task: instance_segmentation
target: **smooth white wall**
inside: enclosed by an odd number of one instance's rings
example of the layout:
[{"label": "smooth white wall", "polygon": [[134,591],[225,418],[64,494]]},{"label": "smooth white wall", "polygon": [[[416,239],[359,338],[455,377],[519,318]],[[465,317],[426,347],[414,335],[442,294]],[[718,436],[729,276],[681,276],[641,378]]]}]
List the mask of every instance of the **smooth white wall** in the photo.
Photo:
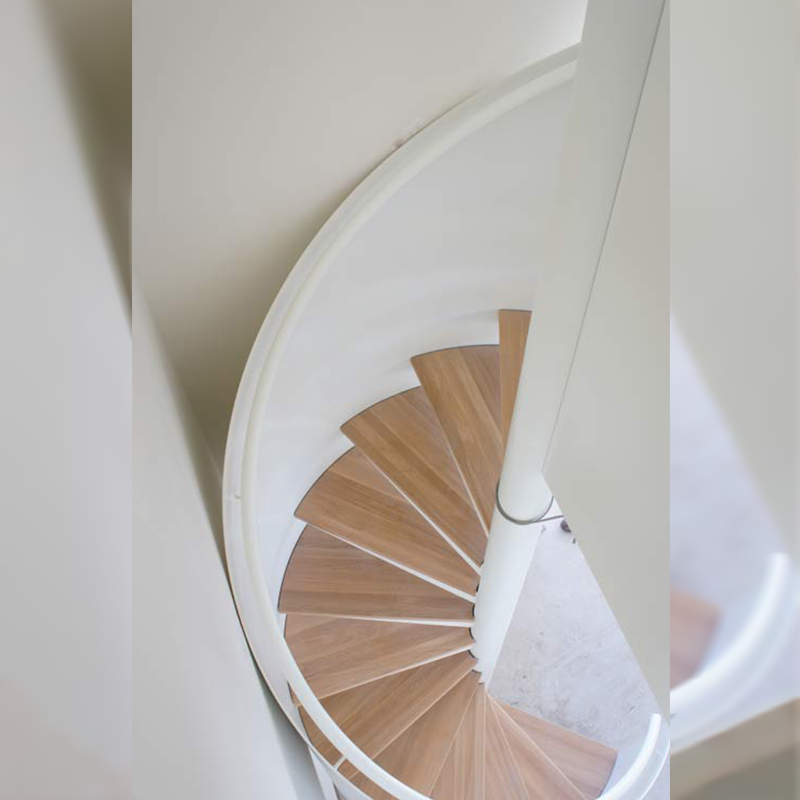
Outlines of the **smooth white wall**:
[{"label": "smooth white wall", "polygon": [[582,550],[663,710],[668,709],[669,683],[669,80],[669,27],[666,13],[659,29],[582,330],[545,467],[545,477],[572,526]]},{"label": "smooth white wall", "polygon": [[152,301],[153,314],[191,404],[220,464],[236,387],[260,324],[284,278],[318,229],[360,180],[414,132],[478,90],[579,40],[586,0],[465,0],[388,2],[285,0],[231,0],[223,5],[209,0],[140,0],[134,4],[134,236],[138,254],[135,268]]},{"label": "smooth white wall", "polygon": [[90,188],[65,94],[47,41],[31,2],[10,0],[0,10],[0,370],[3,415],[0,496],[2,511],[0,570],[0,799],[7,800],[105,800],[131,797],[131,517],[130,494],[131,344],[127,305]]},{"label": "smooth white wall", "polygon": [[142,800],[273,800],[321,800],[321,791],[306,747],[261,682],[241,630],[223,566],[219,508],[219,474],[169,369],[140,294],[134,293],[134,539],[133,693],[134,795]]},{"label": "smooth white wall", "polygon": [[709,0],[699,3],[676,3],[672,19],[670,191],[672,308],[679,326],[772,511],[798,552],[798,486],[800,482],[798,404],[798,369],[800,365],[798,318],[798,255],[800,251],[800,142],[798,32],[800,13],[794,0],[754,3],[743,0]]}]

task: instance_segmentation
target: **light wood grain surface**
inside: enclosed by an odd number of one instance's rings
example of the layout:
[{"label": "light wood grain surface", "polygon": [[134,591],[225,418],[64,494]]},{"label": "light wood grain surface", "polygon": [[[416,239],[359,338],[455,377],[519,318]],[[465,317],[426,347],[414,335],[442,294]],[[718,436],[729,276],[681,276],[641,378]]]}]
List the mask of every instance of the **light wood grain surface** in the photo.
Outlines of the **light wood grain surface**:
[{"label": "light wood grain surface", "polygon": [[695,674],[706,652],[718,624],[719,610],[703,600],[672,588],[670,600],[670,675],[671,687],[677,686]]},{"label": "light wood grain surface", "polygon": [[296,510],[296,516],[320,529],[331,533],[347,541],[474,596],[477,587],[478,575],[395,488],[363,454],[354,448],[337,460],[314,484]]},{"label": "light wood grain surface", "polygon": [[435,800],[484,800],[485,780],[485,726],[486,692],[484,685],[479,684],[454,740],[431,796]]},{"label": "light wood grain surface", "polygon": [[503,449],[500,392],[500,371],[499,348],[493,345],[454,348],[436,351],[412,358],[412,364],[440,422],[466,486],[488,534],[495,503],[495,491],[502,463]]},{"label": "light wood grain surface", "polygon": [[485,796],[486,800],[530,800],[522,777],[513,757],[498,716],[497,709],[491,700],[487,703],[486,714],[486,741]]},{"label": "light wood grain surface", "polygon": [[[473,672],[465,677],[376,758],[376,763],[407,785],[426,795],[430,794],[443,765],[454,738],[478,685],[478,674]],[[371,789],[375,800],[393,800],[392,796],[384,792],[361,775],[356,773],[351,779],[358,788]]]},{"label": "light wood grain surface", "polygon": [[476,661],[469,654],[463,653],[386,677],[329,697],[321,701],[324,707],[346,735],[370,757],[376,756],[409,727],[473,669]]},{"label": "light wood grain surface", "polygon": [[477,564],[482,564],[486,545],[485,531],[472,504],[435,413],[423,389],[417,388],[393,396],[361,412],[342,427],[342,431],[389,479],[430,520]]},{"label": "light wood grain surface", "polygon": [[298,541],[285,573],[279,603],[279,612],[352,617],[472,621],[473,604],[372,556],[326,533],[307,525]]},{"label": "light wood grain surface", "polygon": [[341,758],[341,754],[330,742],[319,729],[305,710],[304,708],[300,707],[299,712],[304,726],[311,742],[317,749],[325,760],[334,765]]},{"label": "light wood grain surface", "polygon": [[493,699],[490,703],[493,707],[501,726],[512,755],[526,788],[530,800],[586,800],[578,789],[543,751],[525,733],[502,709]]},{"label": "light wood grain surface", "polygon": [[317,697],[322,698],[371,681],[453,653],[460,649],[472,647],[473,643],[469,630],[465,628],[356,620],[334,617],[290,614],[287,618],[285,636],[296,662]]},{"label": "light wood grain surface", "polygon": [[531,312],[516,310],[500,310],[499,315],[501,395],[503,443],[507,441],[520,376],[531,317]]},{"label": "light wood grain surface", "polygon": [[499,701],[495,701],[542,751],[547,755],[588,800],[593,800],[601,794],[607,783],[617,758],[617,753],[614,749]]}]

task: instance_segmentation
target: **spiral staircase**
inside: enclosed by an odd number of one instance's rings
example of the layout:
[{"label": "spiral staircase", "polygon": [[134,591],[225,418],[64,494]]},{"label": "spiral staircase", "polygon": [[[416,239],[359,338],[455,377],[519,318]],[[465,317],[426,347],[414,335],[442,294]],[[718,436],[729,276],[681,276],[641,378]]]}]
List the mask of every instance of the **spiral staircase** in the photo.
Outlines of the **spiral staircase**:
[{"label": "spiral staircase", "polygon": [[[502,703],[489,695],[471,653],[473,610],[528,327],[529,311],[499,311],[499,344],[456,347],[416,356],[411,361],[421,385],[378,402],[346,422],[341,429],[354,445],[318,478],[297,508],[296,516],[306,524],[285,571],[278,608],[286,617],[285,637],[301,670],[318,699],[345,734],[370,758],[405,784],[436,800],[592,800],[602,793],[617,759],[613,749]],[[392,797],[364,776],[327,740],[301,706],[300,711],[307,734],[319,753],[347,779],[375,800]]]}]

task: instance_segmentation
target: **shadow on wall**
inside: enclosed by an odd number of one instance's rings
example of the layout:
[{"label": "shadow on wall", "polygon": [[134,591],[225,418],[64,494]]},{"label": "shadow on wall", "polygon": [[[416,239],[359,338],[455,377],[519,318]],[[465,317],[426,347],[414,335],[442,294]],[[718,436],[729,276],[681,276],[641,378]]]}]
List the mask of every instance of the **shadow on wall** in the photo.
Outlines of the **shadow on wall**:
[{"label": "shadow on wall", "polygon": [[130,208],[131,173],[131,6],[126,0],[38,0],[37,4],[44,18],[69,97],[91,186],[117,273],[117,280],[125,301],[129,322],[131,305]]}]

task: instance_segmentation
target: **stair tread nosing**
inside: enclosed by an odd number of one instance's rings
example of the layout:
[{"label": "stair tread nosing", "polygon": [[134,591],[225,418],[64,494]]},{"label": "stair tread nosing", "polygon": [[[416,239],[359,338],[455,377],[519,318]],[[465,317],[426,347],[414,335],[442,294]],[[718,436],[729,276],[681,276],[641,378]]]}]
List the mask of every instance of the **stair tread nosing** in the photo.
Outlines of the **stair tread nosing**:
[{"label": "stair tread nosing", "polygon": [[466,489],[435,412],[422,388],[418,387],[390,397],[366,409],[342,426],[342,431],[365,456],[410,500],[413,505],[478,566],[482,564],[486,545],[486,533]]},{"label": "stair tread nosing", "polygon": [[308,492],[294,514],[306,522],[396,563],[472,595],[477,591],[478,575],[438,533],[363,453],[354,448],[342,456],[322,474]]},{"label": "stair tread nosing", "polygon": [[[472,673],[476,661],[469,653],[462,653],[383,678],[325,698],[320,702],[343,732],[370,758],[374,758],[424,714],[467,675]],[[329,748],[323,754],[326,758],[332,754]]]},{"label": "stair tread nosing", "polygon": [[299,667],[314,693],[320,699],[421,664],[442,658],[473,645],[472,638],[467,628],[402,623],[380,622],[335,617],[289,614],[286,621],[285,638]]},{"label": "stair tread nosing", "polygon": [[[476,673],[470,672],[375,759],[376,763],[399,780],[423,794],[429,795],[435,784],[460,725],[470,705],[477,688],[479,677]],[[340,769],[341,773],[376,800],[395,800],[388,794],[355,770],[348,761]]]},{"label": "stair tread nosing", "polygon": [[502,464],[503,450],[501,413],[499,348],[495,345],[476,345],[435,351],[412,358],[412,364],[441,425],[470,496],[488,533],[495,504],[495,492]]},{"label": "stair tread nosing", "polygon": [[299,613],[332,616],[402,619],[439,620],[469,623],[473,618],[473,603],[437,587],[311,526],[307,526],[300,537],[285,572],[278,607],[280,613]]},{"label": "stair tread nosing", "polygon": [[491,701],[492,708],[499,723],[512,756],[526,789],[529,800],[587,800],[577,788],[545,753],[541,748],[537,746],[500,706],[497,702]]}]

